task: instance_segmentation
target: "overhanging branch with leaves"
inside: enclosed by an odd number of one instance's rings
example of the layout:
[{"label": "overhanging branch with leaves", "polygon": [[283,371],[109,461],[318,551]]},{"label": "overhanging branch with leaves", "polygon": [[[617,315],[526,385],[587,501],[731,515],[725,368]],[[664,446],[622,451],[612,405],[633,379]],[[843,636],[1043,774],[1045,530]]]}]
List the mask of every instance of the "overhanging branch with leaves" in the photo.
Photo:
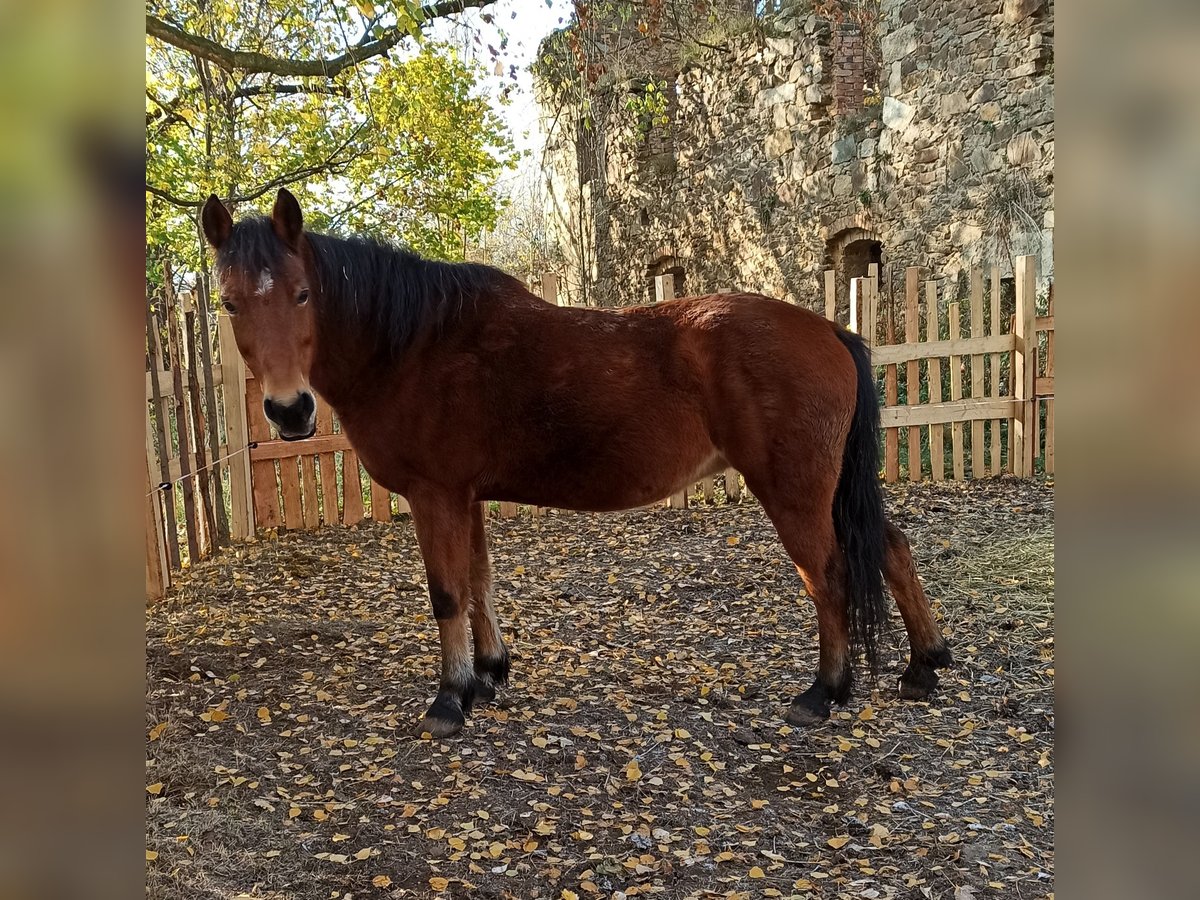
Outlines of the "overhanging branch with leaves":
[{"label": "overhanging branch with leaves", "polygon": [[[146,18],[148,35],[211,63],[227,72],[239,71],[255,74],[271,74],[286,77],[332,77],[368,59],[385,54],[414,32],[398,23],[373,39],[369,30],[360,41],[336,57],[314,60],[305,60],[276,57],[255,51],[238,50],[224,46],[209,38],[189,32],[149,13]],[[459,13],[471,8],[481,8],[491,5],[496,0],[445,0],[419,7],[413,18],[420,24]]]}]

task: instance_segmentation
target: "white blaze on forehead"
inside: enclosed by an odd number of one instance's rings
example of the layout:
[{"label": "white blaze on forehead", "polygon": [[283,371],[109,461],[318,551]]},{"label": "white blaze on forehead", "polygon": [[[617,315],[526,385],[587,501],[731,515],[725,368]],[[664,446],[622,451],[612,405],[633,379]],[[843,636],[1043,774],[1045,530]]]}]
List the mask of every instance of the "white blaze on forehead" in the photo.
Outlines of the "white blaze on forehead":
[{"label": "white blaze on forehead", "polygon": [[256,289],[256,294],[260,296],[264,296],[273,288],[273,280],[269,270],[263,270],[260,274]]}]

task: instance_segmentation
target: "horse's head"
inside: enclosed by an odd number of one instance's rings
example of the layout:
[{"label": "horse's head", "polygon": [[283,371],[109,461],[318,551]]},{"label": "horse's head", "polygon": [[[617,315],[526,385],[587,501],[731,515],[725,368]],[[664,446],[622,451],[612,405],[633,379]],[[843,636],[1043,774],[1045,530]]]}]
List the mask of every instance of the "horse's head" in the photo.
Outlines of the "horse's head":
[{"label": "horse's head", "polygon": [[298,202],[288,190],[279,190],[270,220],[250,218],[234,223],[228,210],[216,196],[210,196],[202,211],[203,232],[216,253],[215,273],[222,307],[230,315],[239,350],[262,387],[265,414],[285,441],[309,437],[315,432],[315,399],[308,380],[313,358],[316,323],[312,298],[318,291],[310,246],[304,237],[302,215]]}]

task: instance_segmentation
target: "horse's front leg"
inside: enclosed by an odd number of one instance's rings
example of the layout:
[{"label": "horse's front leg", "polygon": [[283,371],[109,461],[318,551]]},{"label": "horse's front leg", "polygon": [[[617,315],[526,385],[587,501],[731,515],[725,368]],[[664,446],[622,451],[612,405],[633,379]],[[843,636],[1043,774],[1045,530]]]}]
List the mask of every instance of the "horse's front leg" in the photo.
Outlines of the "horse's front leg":
[{"label": "horse's front leg", "polygon": [[442,489],[426,488],[412,491],[409,500],[416,532],[426,569],[430,599],[439,630],[441,651],[441,679],[437,696],[419,724],[418,733],[428,732],[436,738],[454,734],[462,728],[473,701],[475,691],[468,617],[470,605],[471,504],[468,498]]}]

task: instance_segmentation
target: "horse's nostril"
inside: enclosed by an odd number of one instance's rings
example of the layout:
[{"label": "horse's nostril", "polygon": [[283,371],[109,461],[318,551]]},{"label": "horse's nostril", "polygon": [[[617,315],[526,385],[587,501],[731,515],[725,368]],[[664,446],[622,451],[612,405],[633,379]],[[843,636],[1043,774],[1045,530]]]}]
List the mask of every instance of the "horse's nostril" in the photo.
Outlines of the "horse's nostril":
[{"label": "horse's nostril", "polygon": [[264,397],[263,402],[264,411],[268,419],[282,429],[290,431],[298,431],[307,427],[311,421],[315,412],[315,401],[311,393],[306,391],[295,396],[290,403],[281,403],[269,397]]}]

